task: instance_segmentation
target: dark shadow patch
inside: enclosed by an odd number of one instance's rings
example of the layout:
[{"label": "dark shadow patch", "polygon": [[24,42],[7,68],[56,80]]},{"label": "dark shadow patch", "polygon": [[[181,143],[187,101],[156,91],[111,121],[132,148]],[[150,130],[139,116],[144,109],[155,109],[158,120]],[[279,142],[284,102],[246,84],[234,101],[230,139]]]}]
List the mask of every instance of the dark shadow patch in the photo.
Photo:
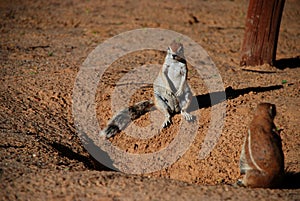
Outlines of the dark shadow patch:
[{"label": "dark shadow patch", "polygon": [[234,99],[241,95],[247,94],[251,92],[254,92],[259,93],[268,91],[277,90],[283,88],[283,85],[272,85],[274,86],[260,87],[250,87],[242,89],[233,89],[232,87],[228,87],[225,89],[225,93],[224,91],[214,92],[206,94],[194,96],[191,104],[189,110],[192,111],[203,108],[207,108],[222,102],[229,99]]},{"label": "dark shadow patch", "polygon": [[243,71],[253,72],[254,73],[266,74],[270,74],[279,73],[276,71],[264,71],[260,70],[248,69],[242,68]]},{"label": "dark shadow patch", "polygon": [[5,148],[3,149],[12,148],[16,148],[14,149],[19,148],[25,148],[25,145],[13,145],[7,144],[9,145],[0,145],[0,148]]},{"label": "dark shadow patch", "polygon": [[[40,140],[42,140],[42,142],[48,145],[54,149],[58,152],[60,156],[68,158],[70,160],[75,160],[79,162],[82,162],[85,166],[87,168],[90,170],[107,171],[112,171],[111,169],[98,162],[98,161],[89,155],[90,156],[84,156],[75,152],[70,148],[62,144],[54,142],[49,142],[47,139],[43,137],[39,137]],[[95,145],[94,146],[94,150],[99,149],[97,153],[104,157],[108,154],[102,151]],[[93,143],[91,142],[90,141],[89,146],[93,146]]]},{"label": "dark shadow patch", "polygon": [[294,58],[286,58],[277,60],[274,62],[274,66],[277,68],[282,70],[286,68],[296,68],[300,67],[300,56],[298,56]]},{"label": "dark shadow patch", "polygon": [[250,87],[242,89],[234,89],[231,87],[227,87],[226,90],[225,89],[227,99],[232,99],[236,98],[241,95],[247,94],[251,92],[254,92],[259,93],[269,91],[278,90],[284,87],[282,86],[284,85],[272,85],[274,86],[260,87]]},{"label": "dark shadow patch", "polygon": [[285,174],[283,181],[283,182],[280,188],[283,189],[300,189],[300,172],[295,172],[287,171]]}]

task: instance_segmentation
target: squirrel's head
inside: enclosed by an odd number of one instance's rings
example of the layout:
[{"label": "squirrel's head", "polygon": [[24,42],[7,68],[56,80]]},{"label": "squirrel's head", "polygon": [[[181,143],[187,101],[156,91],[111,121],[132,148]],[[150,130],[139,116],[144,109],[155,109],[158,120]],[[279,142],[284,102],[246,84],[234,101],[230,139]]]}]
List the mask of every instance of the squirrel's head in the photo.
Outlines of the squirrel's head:
[{"label": "squirrel's head", "polygon": [[178,61],[183,60],[185,59],[184,54],[184,49],[182,43],[177,42],[174,40],[169,46],[167,50],[167,54],[168,54],[167,56],[173,59]]},{"label": "squirrel's head", "polygon": [[268,115],[272,118],[270,119],[274,119],[276,115],[276,106],[274,104],[268,103],[259,103],[256,110],[256,113],[262,115]]}]

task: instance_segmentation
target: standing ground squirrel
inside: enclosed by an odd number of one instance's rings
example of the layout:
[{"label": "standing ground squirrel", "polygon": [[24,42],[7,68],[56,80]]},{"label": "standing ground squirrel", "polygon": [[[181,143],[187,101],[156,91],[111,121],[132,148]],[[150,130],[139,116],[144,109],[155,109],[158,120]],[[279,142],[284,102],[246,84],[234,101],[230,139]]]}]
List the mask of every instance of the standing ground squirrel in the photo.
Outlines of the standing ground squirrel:
[{"label": "standing ground squirrel", "polygon": [[163,66],[154,82],[153,86],[154,92],[154,102],[150,100],[143,101],[138,103],[133,106],[124,109],[119,112],[109,121],[107,126],[100,132],[100,135],[109,138],[113,136],[120,131],[126,128],[131,121],[151,110],[152,106],[155,106],[159,110],[165,115],[165,119],[162,125],[163,129],[171,124],[171,116],[177,113],[181,112],[181,115],[188,121],[193,120],[193,116],[186,111],[189,106],[191,102],[192,97],[192,93],[190,88],[187,82],[187,66],[184,54],[183,44],[173,41],[170,45],[167,50],[167,54],[165,58]]},{"label": "standing ground squirrel", "polygon": [[239,180],[237,184],[240,185],[250,187],[255,187],[272,188],[279,186],[284,174],[284,157],[282,149],[282,145],[280,136],[273,122],[276,114],[276,109],[275,105],[268,103],[260,103],[257,107],[255,114],[252,121],[243,145],[240,158],[240,170],[241,174],[245,174],[242,180]]}]

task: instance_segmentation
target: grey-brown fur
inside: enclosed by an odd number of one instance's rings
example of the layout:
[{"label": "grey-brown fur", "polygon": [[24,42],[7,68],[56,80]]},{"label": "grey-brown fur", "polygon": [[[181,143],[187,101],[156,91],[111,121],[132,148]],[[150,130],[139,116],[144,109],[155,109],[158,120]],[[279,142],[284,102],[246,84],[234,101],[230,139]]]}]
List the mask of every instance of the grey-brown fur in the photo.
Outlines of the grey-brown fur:
[{"label": "grey-brown fur", "polygon": [[142,101],[134,105],[124,109],[119,112],[114,116],[111,119],[108,123],[107,127],[106,127],[101,131],[100,135],[109,138],[113,136],[122,130],[123,130],[128,126],[130,122],[136,119],[142,115],[150,111],[151,109],[154,105],[153,101],[147,100],[146,101]]}]

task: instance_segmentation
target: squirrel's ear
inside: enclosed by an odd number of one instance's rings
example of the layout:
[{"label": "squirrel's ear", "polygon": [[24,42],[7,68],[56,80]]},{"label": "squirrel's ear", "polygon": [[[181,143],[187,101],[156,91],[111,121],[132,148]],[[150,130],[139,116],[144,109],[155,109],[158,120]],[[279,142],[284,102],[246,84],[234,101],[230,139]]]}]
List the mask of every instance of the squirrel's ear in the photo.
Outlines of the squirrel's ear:
[{"label": "squirrel's ear", "polygon": [[169,46],[167,49],[167,53],[170,53],[171,52],[171,48]]}]

